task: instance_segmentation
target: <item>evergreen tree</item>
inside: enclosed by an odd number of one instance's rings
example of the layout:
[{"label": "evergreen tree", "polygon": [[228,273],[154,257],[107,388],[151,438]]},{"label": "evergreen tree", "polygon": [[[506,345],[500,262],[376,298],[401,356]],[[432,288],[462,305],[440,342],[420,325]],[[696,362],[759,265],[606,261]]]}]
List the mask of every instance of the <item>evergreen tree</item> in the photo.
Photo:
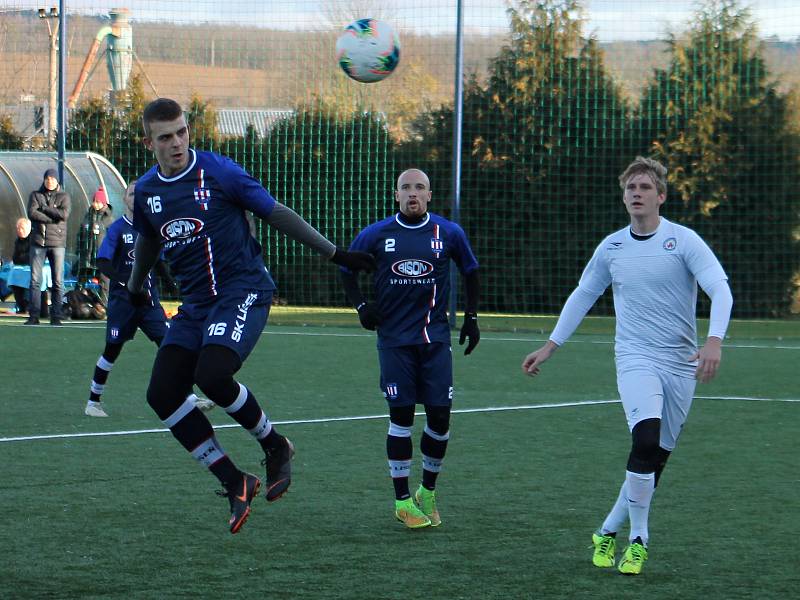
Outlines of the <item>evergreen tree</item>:
[{"label": "evergreen tree", "polygon": [[[626,105],[607,71],[595,39],[581,39],[580,4],[574,0],[519,1],[517,8],[510,8],[511,37],[491,63],[485,84],[472,75],[465,83],[463,117],[461,220],[482,265],[482,279],[491,293],[482,304],[488,310],[523,312],[557,312],[578,279],[581,269],[605,234],[626,221],[616,177],[630,158],[626,125]],[[447,105],[418,118],[415,139],[399,150],[401,166],[411,166],[411,157],[422,157],[420,167],[428,170],[435,194],[431,210],[448,214],[446,197],[451,177],[453,110]]]},{"label": "evergreen tree", "polygon": [[800,164],[800,138],[794,128],[790,97],[777,91],[775,83],[770,81],[750,13],[736,0],[714,0],[697,11],[685,39],[670,38],[671,61],[667,69],[656,71],[654,80],[642,98],[640,110],[643,130],[655,156],[669,167],[670,198],[663,210],[664,215],[696,230],[714,249],[728,273],[735,301],[734,310],[738,317],[766,317],[786,314],[791,301],[792,279],[799,267],[796,233],[800,220],[796,190]]},{"label": "evergreen tree", "polygon": [[202,99],[198,94],[194,93],[191,98],[189,104],[185,109],[190,136],[190,146],[205,150],[214,151],[219,143],[219,136],[217,132],[217,114],[211,103]]},{"label": "evergreen tree", "polygon": [[[359,112],[348,115],[337,114],[318,101],[309,105],[298,107],[293,117],[277,123],[256,148],[254,139],[253,156],[260,156],[260,164],[252,164],[251,171],[279,201],[296,211],[330,239],[346,247],[360,229],[379,218],[392,214],[393,206],[392,186],[394,173],[391,152],[393,142],[383,115]],[[266,261],[278,284],[281,296],[294,305],[341,305],[345,300],[338,275],[332,267],[313,252],[266,227],[261,241],[265,248]]]}]

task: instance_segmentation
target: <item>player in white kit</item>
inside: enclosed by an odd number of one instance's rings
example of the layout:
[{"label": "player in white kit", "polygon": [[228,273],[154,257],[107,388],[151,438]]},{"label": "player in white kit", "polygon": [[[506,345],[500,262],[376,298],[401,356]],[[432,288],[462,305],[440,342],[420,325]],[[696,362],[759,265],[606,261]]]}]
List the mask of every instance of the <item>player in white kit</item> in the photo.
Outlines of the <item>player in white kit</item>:
[{"label": "player in white kit", "polygon": [[[733,301],[725,272],[712,251],[694,231],[660,217],[659,211],[666,198],[666,168],[655,160],[637,157],[618,178],[624,191],[623,200],[632,223],[605,238],[596,249],[577,286],[564,305],[560,317],[546,344],[525,357],[521,367],[527,375],[537,376],[543,363],[571,336],[598,298],[612,285],[616,319],[615,352],[618,388],[633,440],[623,483],[616,502],[599,530],[593,534],[593,564],[599,567],[612,567],[615,563],[616,534],[629,518],[630,523],[629,544],[617,568],[622,574],[639,575],[647,558],[649,505],[653,492],[689,412],[696,382],[709,382],[715,375],[720,363],[722,342],[728,325]],[[706,343],[698,350],[695,317],[698,284],[711,299],[710,324]]]}]

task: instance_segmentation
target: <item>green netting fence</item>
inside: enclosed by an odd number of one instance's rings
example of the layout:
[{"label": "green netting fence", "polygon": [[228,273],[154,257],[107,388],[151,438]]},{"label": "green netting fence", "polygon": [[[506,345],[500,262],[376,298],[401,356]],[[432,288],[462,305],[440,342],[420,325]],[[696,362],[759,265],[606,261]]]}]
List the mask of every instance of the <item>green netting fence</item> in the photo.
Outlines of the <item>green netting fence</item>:
[{"label": "green netting fence", "polygon": [[[505,313],[557,313],[595,247],[606,234],[628,223],[616,177],[637,153],[656,157],[668,165],[670,190],[662,215],[696,229],[714,249],[730,276],[737,317],[776,317],[798,312],[800,277],[800,125],[795,87],[800,79],[800,5],[790,0],[716,1],[543,0],[539,1],[468,0],[464,2],[464,77],[460,219],[482,264],[483,310]],[[225,2],[223,12],[218,3],[132,0],[120,7],[89,0],[68,3],[64,89],[75,105],[68,110],[66,149],[95,151],[110,159],[127,180],[141,175],[154,161],[142,145],[139,119],[144,103],[157,96],[173,97],[186,106],[194,147],[218,151],[238,161],[273,193],[336,242],[346,245],[362,227],[394,212],[393,185],[400,170],[416,165],[429,173],[434,194],[431,210],[451,216],[457,0]],[[50,43],[56,21],[36,2],[5,0],[0,15],[0,149],[51,149]],[[336,270],[302,247],[258,225],[266,259],[287,305],[345,305]],[[381,83],[359,84],[347,78],[337,66],[333,48],[342,26],[365,15],[390,22],[403,46],[397,71]],[[121,53],[114,45],[121,26],[127,27],[131,50]],[[608,314],[612,307],[607,293],[595,311]]]}]

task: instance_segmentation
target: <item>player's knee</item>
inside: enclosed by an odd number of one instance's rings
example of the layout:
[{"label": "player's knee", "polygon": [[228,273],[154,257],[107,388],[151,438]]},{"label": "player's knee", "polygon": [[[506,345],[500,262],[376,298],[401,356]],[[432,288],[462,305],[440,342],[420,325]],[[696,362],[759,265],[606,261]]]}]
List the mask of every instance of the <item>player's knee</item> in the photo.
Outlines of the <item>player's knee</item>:
[{"label": "player's knee", "polygon": [[167,378],[163,377],[159,377],[154,373],[147,390],[146,398],[149,405],[162,421],[168,418],[180,405],[184,399],[180,393],[176,393],[174,383]]},{"label": "player's knee", "polygon": [[426,406],[426,425],[433,433],[439,436],[446,436],[449,431],[450,414],[451,412],[449,406]]},{"label": "player's knee", "polygon": [[184,401],[192,386],[192,382],[188,373],[179,367],[185,363],[187,350],[174,346],[170,346],[165,348],[161,348],[157,354],[146,395],[147,402],[162,421],[168,418]]},{"label": "player's knee", "polygon": [[398,427],[411,428],[414,422],[414,417],[415,405],[410,405],[408,406],[390,406],[389,410],[390,422]]},{"label": "player's knee", "polygon": [[659,444],[660,440],[660,430],[661,420],[656,418],[643,420],[635,425],[632,431],[632,446],[627,467],[629,471],[637,473],[651,473],[655,472],[662,457]]},{"label": "player's knee", "polygon": [[194,381],[203,393],[208,397],[214,399],[228,398],[232,393],[234,397],[238,392],[238,386],[233,377],[241,365],[241,361],[234,351],[224,346],[207,346],[199,355],[194,374]]}]

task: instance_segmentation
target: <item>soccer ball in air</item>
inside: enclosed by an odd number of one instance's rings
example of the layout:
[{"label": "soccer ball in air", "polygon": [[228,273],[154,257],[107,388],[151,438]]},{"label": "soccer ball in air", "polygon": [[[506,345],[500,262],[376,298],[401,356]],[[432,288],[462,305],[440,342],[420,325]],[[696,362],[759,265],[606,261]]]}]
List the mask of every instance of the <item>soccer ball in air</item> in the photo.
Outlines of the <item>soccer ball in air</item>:
[{"label": "soccer ball in air", "polygon": [[356,20],[347,26],[337,40],[336,47],[336,57],[341,68],[349,77],[359,82],[368,83],[380,81],[389,76],[395,69],[399,63],[400,45],[398,38],[391,26],[384,22],[368,18]]}]

